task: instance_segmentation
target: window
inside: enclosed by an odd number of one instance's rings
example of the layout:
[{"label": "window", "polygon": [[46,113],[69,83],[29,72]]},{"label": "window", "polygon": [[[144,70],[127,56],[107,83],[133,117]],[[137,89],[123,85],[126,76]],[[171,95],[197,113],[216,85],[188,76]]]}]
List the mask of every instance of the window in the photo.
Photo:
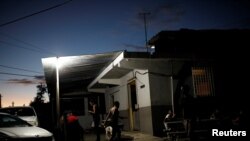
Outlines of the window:
[{"label": "window", "polygon": [[214,86],[213,77],[212,68],[207,66],[206,67],[202,66],[194,66],[196,67],[192,67],[192,75],[194,90],[195,95],[198,97],[210,96],[214,96]]}]

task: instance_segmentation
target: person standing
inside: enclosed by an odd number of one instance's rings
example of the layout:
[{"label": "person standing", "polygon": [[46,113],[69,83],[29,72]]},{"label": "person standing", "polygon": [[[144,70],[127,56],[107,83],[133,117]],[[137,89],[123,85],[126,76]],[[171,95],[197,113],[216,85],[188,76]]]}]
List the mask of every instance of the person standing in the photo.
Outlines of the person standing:
[{"label": "person standing", "polygon": [[66,141],[83,141],[83,129],[80,124],[78,118],[75,114],[72,113],[74,112],[69,112],[68,114],[67,112],[66,119]]},{"label": "person standing", "polygon": [[99,109],[96,102],[92,99],[89,101],[89,103],[91,107],[91,111],[90,109],[89,113],[92,114],[94,123],[94,130],[96,134],[96,141],[100,141],[100,131],[99,126],[100,120]]},{"label": "person standing", "polygon": [[[120,140],[121,132],[118,125],[119,113],[119,109],[118,111],[120,103],[117,101],[115,101],[113,107],[110,109],[108,114],[104,123],[105,126],[106,124],[107,123],[105,122],[110,121],[110,125],[112,128],[112,134],[110,140],[110,141],[114,141],[116,137],[117,135],[117,139],[116,140],[120,141],[118,140]],[[109,119],[111,120],[108,120]]]}]

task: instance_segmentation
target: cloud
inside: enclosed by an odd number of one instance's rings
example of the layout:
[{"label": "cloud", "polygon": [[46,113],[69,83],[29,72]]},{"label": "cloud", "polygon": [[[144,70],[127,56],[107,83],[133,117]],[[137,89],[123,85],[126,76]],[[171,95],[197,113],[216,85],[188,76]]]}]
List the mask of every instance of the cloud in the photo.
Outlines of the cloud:
[{"label": "cloud", "polygon": [[141,46],[137,45],[129,44],[124,43],[123,45],[126,49],[130,48],[128,49],[133,50],[139,51],[138,50],[142,51],[146,51],[146,47]]},{"label": "cloud", "polygon": [[45,79],[43,75],[38,75],[34,76],[35,78],[35,79],[39,80],[43,80],[44,82]]},{"label": "cloud", "polygon": [[180,5],[173,3],[167,3],[158,7],[154,10],[151,18],[152,22],[152,24],[162,26],[167,26],[171,24],[175,24],[181,21],[186,12],[185,11],[185,10],[178,6]]},{"label": "cloud", "polygon": [[10,79],[6,81],[9,83],[22,84],[29,85],[30,84],[34,84],[37,82],[34,83],[34,81],[27,79]]},{"label": "cloud", "polygon": [[7,83],[12,84],[16,84],[31,85],[45,83],[44,76],[35,76],[35,78],[33,79],[9,79],[8,78]]},{"label": "cloud", "polygon": [[[147,9],[147,10],[144,8],[142,8],[141,13],[145,12],[149,12],[151,14],[147,15],[147,22],[153,24],[159,24],[163,25],[175,23],[181,21],[182,18],[185,14],[186,13],[184,9],[180,7],[178,3],[172,3],[169,2],[158,5],[154,5],[156,6]],[[138,14],[136,17],[136,18],[138,22],[136,23],[144,24],[144,20],[142,15]]]}]

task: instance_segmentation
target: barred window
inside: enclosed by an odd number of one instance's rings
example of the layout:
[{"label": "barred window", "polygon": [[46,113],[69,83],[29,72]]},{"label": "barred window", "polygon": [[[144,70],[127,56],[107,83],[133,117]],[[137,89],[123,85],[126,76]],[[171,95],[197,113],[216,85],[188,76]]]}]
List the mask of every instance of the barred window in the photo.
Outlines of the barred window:
[{"label": "barred window", "polygon": [[210,67],[205,67],[195,66],[197,67],[192,67],[192,75],[194,90],[194,92],[197,97],[214,96],[214,88],[213,75],[212,68]]}]

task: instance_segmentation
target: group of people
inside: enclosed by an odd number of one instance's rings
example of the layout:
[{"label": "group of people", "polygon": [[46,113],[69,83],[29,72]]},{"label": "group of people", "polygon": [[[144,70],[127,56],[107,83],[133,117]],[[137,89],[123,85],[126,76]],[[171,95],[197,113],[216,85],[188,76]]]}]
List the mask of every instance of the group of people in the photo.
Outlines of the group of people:
[{"label": "group of people", "polygon": [[[83,129],[80,125],[78,118],[72,111],[67,111],[61,116],[60,123],[61,134],[63,135],[60,140],[71,141],[69,140],[76,141],[82,141],[83,139],[83,133],[84,133]],[[113,105],[110,109],[106,117],[106,118],[102,124],[104,128],[109,131],[109,136],[108,141],[120,140],[121,133],[118,124],[119,114],[119,110],[120,103],[116,100]],[[91,107],[89,111],[89,112],[93,117],[94,131],[96,135],[96,141],[100,141],[100,124],[101,126],[100,117],[100,113],[99,108],[95,100],[91,99],[89,103]]]}]

